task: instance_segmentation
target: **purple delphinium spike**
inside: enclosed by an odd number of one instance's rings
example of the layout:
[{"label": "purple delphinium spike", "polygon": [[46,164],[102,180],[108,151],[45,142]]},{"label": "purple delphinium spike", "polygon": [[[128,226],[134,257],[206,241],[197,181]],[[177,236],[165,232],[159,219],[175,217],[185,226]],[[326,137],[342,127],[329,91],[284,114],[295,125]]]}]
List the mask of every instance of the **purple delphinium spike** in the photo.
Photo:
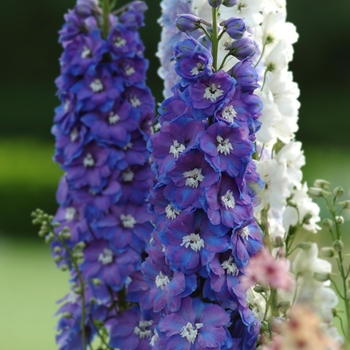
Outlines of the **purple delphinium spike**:
[{"label": "purple delphinium spike", "polygon": [[[56,110],[53,130],[56,140],[56,150],[55,159],[66,173],[62,179],[57,194],[57,199],[60,205],[54,221],[58,222],[57,233],[67,226],[70,231],[70,238],[66,240],[66,248],[54,240],[52,247],[57,265],[69,268],[71,275],[72,289],[80,289],[79,295],[72,301],[73,291],[59,311],[73,316],[60,319],[58,342],[61,350],[83,349],[81,326],[83,322],[87,342],[94,338],[96,331],[93,320],[106,323],[107,318],[113,344],[123,344],[124,340],[116,340],[115,328],[124,316],[119,315],[125,308],[128,287],[131,281],[131,275],[139,273],[144,253],[152,232],[145,200],[153,183],[148,151],[146,145],[150,135],[154,117],[154,99],[144,81],[148,62],[143,56],[144,48],[137,30],[143,25],[143,14],[146,9],[144,2],[135,1],[124,7],[119,13],[119,17],[109,14],[108,19],[109,34],[105,32],[104,13],[95,0],[78,0],[76,7],[65,16],[66,23],[60,33],[60,41],[64,49],[61,59],[61,75],[57,79],[58,95],[62,103]],[[67,248],[74,252],[77,246],[81,247],[80,258],[84,259],[79,264],[80,276],[74,269]],[[140,344],[149,343],[140,332]],[[84,301],[85,320],[82,320],[82,301]],[[86,285],[81,287],[81,278]],[[137,338],[133,330],[128,330]]]},{"label": "purple delphinium spike", "polygon": [[[154,330],[151,344],[154,349],[253,349],[259,333],[260,323],[254,318],[245,298],[246,289],[239,282],[248,260],[262,248],[262,233],[253,215],[253,210],[256,200],[256,189],[261,186],[252,157],[255,151],[255,132],[259,129],[260,99],[253,93],[257,85],[257,75],[249,59],[251,54],[249,41],[241,41],[242,60],[228,72],[221,70],[215,71],[212,65],[214,60],[210,51],[197,40],[189,35],[174,46],[175,70],[178,76],[176,84],[172,88],[172,96],[165,100],[159,108],[161,128],[159,132],[151,137],[148,146],[152,154],[157,182],[149,197],[152,220],[155,226],[147,258],[141,269],[149,286],[149,298],[141,304],[145,309],[150,308],[161,317],[158,325]],[[139,283],[139,293],[146,289]],[[211,2],[215,6],[222,2]]]}]

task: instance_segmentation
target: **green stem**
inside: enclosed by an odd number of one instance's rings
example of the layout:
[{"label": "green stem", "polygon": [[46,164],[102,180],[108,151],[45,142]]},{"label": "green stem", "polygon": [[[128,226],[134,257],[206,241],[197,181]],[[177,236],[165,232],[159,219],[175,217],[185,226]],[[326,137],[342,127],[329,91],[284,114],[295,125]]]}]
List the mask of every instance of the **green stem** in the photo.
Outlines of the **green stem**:
[{"label": "green stem", "polygon": [[79,269],[79,267],[75,258],[70,249],[65,242],[59,235],[57,235],[52,226],[52,231],[56,238],[59,240],[66,250],[72,262],[77,273],[78,278],[80,285],[81,295],[82,317],[81,321],[82,337],[83,350],[86,350],[86,346],[87,346],[86,342],[85,323],[86,312],[85,311],[85,290],[84,281]]},{"label": "green stem", "polygon": [[217,67],[218,51],[218,42],[219,44],[218,38],[217,19],[218,12],[218,8],[212,8],[212,21],[213,25],[212,32],[212,47],[213,63],[213,67],[215,71],[217,71]]},{"label": "green stem", "polygon": [[266,40],[263,46],[262,52],[261,53],[261,57],[260,55],[259,59],[255,65],[254,67],[255,69],[260,62],[262,58],[265,51],[266,45],[267,43]]},{"label": "green stem", "polygon": [[220,70],[223,68],[226,63],[227,58],[230,56],[230,53],[226,54],[226,55],[223,60],[223,61],[220,66],[219,69]]},{"label": "green stem", "polygon": [[109,0],[103,0],[103,37],[106,39],[108,37],[109,29],[109,21],[110,7]]},{"label": "green stem", "polygon": [[100,334],[100,330],[99,329],[96,325],[92,317],[90,317],[90,319],[96,331],[98,336],[103,344],[106,346],[108,350],[113,350],[113,348],[111,348],[104,338],[103,335]]}]

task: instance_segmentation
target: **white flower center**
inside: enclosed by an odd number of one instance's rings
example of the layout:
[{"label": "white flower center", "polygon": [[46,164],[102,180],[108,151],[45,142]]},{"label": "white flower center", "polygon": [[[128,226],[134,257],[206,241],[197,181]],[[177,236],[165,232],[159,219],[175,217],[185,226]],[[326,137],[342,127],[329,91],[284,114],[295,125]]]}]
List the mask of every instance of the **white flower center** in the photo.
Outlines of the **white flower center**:
[{"label": "white flower center", "polygon": [[103,266],[104,265],[110,264],[113,260],[113,254],[112,250],[105,248],[103,251],[103,253],[100,253],[98,259],[99,262],[102,262]]},{"label": "white flower center", "polygon": [[217,151],[220,153],[224,153],[222,154],[226,155],[230,154],[230,151],[233,150],[232,144],[231,144],[229,139],[228,138],[224,140],[219,134],[216,139],[217,141]]},{"label": "white flower center", "polygon": [[114,43],[117,48],[119,48],[125,45],[126,44],[126,40],[125,39],[121,37],[117,37],[116,39],[115,37]]},{"label": "white flower center", "polygon": [[197,63],[197,66],[192,69],[191,72],[192,75],[197,75],[204,70],[204,65],[200,63]]},{"label": "white flower center", "polygon": [[169,283],[170,283],[170,278],[169,280],[168,276],[162,274],[164,273],[160,272],[156,277],[155,283],[157,288],[161,288],[159,289],[163,290],[165,286]]},{"label": "white flower center", "polygon": [[115,114],[112,112],[111,112],[108,119],[109,123],[109,124],[113,124],[117,123],[120,119],[120,117],[116,114]]},{"label": "white flower center", "polygon": [[153,323],[152,319],[148,321],[139,321],[137,326],[134,329],[134,334],[135,334],[141,339],[148,338],[152,337],[152,331],[148,329],[147,328],[151,326]]},{"label": "white flower center", "polygon": [[183,173],[183,177],[186,178],[186,186],[189,186],[194,188],[198,188],[200,182],[203,181],[204,177],[201,172],[203,170],[201,169],[195,168],[195,169],[188,171],[187,171]]},{"label": "white flower center", "polygon": [[241,237],[244,239],[248,240],[250,232],[248,227],[247,226],[245,227],[241,230]]},{"label": "white flower center", "polygon": [[224,270],[226,270],[226,273],[232,275],[237,276],[239,272],[239,271],[236,264],[233,261],[233,257],[230,257],[228,260],[224,261],[221,265]]},{"label": "white flower center", "polygon": [[182,327],[180,335],[183,337],[186,337],[187,341],[192,344],[194,344],[195,341],[198,334],[198,330],[205,325],[202,323],[196,323],[194,327],[189,321],[186,326]]},{"label": "white flower center", "polygon": [[76,213],[76,209],[72,207],[68,207],[70,208],[66,208],[65,213],[65,220],[69,222],[73,220]]},{"label": "white flower center", "polygon": [[87,47],[85,45],[81,54],[81,58],[85,58],[89,56],[91,53],[90,49]]},{"label": "white flower center", "polygon": [[178,158],[180,153],[182,153],[185,149],[186,147],[182,144],[180,143],[176,140],[174,140],[173,143],[170,148],[169,153],[172,153],[176,159]]},{"label": "white flower center", "polygon": [[83,161],[83,165],[86,167],[93,167],[95,164],[95,162],[91,154],[89,152],[84,159]]},{"label": "white flower center", "polygon": [[185,248],[189,248],[189,246],[192,250],[197,252],[198,251],[202,249],[200,248],[204,248],[204,240],[202,239],[201,238],[199,234],[191,233],[192,234],[183,237],[182,241],[181,246],[185,246]]},{"label": "white flower center", "polygon": [[74,128],[70,135],[71,142],[74,142],[77,138],[79,134],[77,129],[75,128]]},{"label": "white flower center", "polygon": [[79,298],[79,295],[74,292],[75,291],[70,291],[70,292],[67,298],[67,302],[71,303],[72,304],[76,304]]},{"label": "white flower center", "polygon": [[233,122],[234,119],[237,114],[237,113],[234,109],[232,105],[226,107],[225,108],[222,113],[222,117],[230,122]]},{"label": "white flower center", "polygon": [[121,173],[124,182],[132,182],[134,178],[134,174],[129,168],[127,169]]},{"label": "white flower center", "polygon": [[131,105],[135,108],[141,105],[141,102],[136,95],[130,99],[130,101]]},{"label": "white flower center", "polygon": [[227,209],[234,208],[235,206],[235,200],[233,194],[231,190],[228,190],[225,195],[221,197],[221,199],[223,206]]},{"label": "white flower center", "polygon": [[125,68],[125,72],[127,76],[130,76],[135,73],[135,71],[134,67],[130,66],[129,66]]},{"label": "white flower center", "polygon": [[204,98],[208,99],[212,102],[214,102],[221,96],[222,96],[224,91],[220,89],[221,85],[217,85],[214,83],[213,83],[205,89]]},{"label": "white flower center", "polygon": [[69,108],[70,102],[69,100],[66,100],[64,104],[64,111],[67,112]]},{"label": "white flower center", "polygon": [[90,84],[90,88],[91,88],[93,92],[98,92],[103,90],[103,85],[101,80],[100,79],[96,79]]},{"label": "white flower center", "polygon": [[120,217],[122,224],[123,227],[126,228],[133,228],[135,226],[136,222],[135,218],[131,215],[129,214],[127,215],[121,214]]},{"label": "white flower center", "polygon": [[123,150],[125,150],[129,149],[133,147],[133,144],[134,143],[130,142],[125,146],[124,145]]},{"label": "white flower center", "polygon": [[181,212],[181,210],[175,210],[171,204],[168,204],[166,208],[165,207],[166,217],[169,219],[175,219]]},{"label": "white flower center", "polygon": [[158,333],[157,332],[155,328],[154,330],[154,334],[151,339],[150,344],[153,348],[155,344],[159,337]]}]

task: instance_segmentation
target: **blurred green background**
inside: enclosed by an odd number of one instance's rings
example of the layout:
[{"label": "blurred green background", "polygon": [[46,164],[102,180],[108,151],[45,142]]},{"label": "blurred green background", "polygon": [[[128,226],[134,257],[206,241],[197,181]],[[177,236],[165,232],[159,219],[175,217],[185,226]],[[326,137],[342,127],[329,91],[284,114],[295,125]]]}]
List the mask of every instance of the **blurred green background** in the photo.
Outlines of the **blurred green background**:
[{"label": "blurred green background", "polygon": [[[59,73],[58,58],[61,52],[57,33],[63,22],[63,13],[74,6],[75,0],[36,0],[32,1],[19,0],[2,4],[0,15],[1,42],[0,117],[0,315],[0,349],[13,350],[54,350],[55,302],[67,292],[67,275],[56,270],[48,248],[37,238],[36,229],[31,225],[30,212],[39,207],[52,214],[56,211],[55,192],[61,171],[52,161],[54,139],[50,133],[54,109],[58,104],[53,81]],[[350,187],[350,82],[350,2],[346,0],[333,2],[312,0],[288,0],[288,19],[297,26],[300,38],[296,45],[294,59],[290,67],[301,90],[300,130],[296,137],[303,142],[307,161],[304,171],[304,178],[310,185],[316,177],[330,180],[335,185],[341,185],[348,191]],[[162,84],[157,75],[158,62],[155,53],[160,30],[156,21],[160,14],[159,0],[148,0],[149,11],[146,16],[147,27],[141,30],[147,48],[146,55],[150,61],[148,83],[156,96],[157,102],[161,101]],[[127,2],[119,0],[120,5]]]}]

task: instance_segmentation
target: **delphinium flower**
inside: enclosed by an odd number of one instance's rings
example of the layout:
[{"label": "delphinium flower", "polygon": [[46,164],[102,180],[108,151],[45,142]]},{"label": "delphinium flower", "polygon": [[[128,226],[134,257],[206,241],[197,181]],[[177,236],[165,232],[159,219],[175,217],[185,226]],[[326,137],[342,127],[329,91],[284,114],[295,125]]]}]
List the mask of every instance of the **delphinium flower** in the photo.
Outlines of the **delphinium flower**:
[{"label": "delphinium flower", "polygon": [[[153,229],[145,201],[152,183],[153,174],[149,161],[149,152],[146,147],[154,117],[154,100],[144,80],[149,62],[143,56],[144,48],[138,30],[143,24],[143,14],[147,7],[142,1],[135,1],[112,13],[108,1],[99,4],[94,0],[78,0],[77,6],[65,16],[66,22],[59,34],[64,51],[60,59],[61,74],[56,81],[61,106],[56,109],[53,132],[56,138],[56,150],[55,159],[65,172],[58,189],[57,199],[60,206],[54,219],[57,235],[63,231],[65,240],[52,239],[53,254],[59,266],[70,271],[72,292],[63,300],[64,304],[58,313],[64,317],[59,321],[57,341],[61,350],[85,349],[97,333],[101,336],[109,329],[113,338],[116,326],[123,310],[127,308],[127,289],[131,280],[130,276],[140,270],[143,255]],[[140,314],[136,302],[130,313]],[[127,332],[134,332],[134,326]]]},{"label": "delphinium flower", "polygon": [[[149,200],[155,226],[147,257],[141,269],[149,286],[149,299],[140,304],[145,310],[150,309],[160,317],[150,339],[150,349],[253,349],[258,338],[260,323],[253,315],[245,300],[245,290],[239,279],[249,261],[262,247],[262,233],[253,216],[257,187],[262,186],[253,161],[255,133],[259,128],[261,102],[254,92],[257,86],[257,74],[252,65],[252,52],[241,45],[239,51],[241,56],[238,65],[228,72],[220,68],[216,49],[219,43],[219,37],[226,29],[222,25],[219,30],[206,27],[206,39],[199,36],[201,28],[194,30],[196,39],[192,36],[192,23],[204,25],[202,21],[183,15],[175,21],[180,29],[188,32],[184,40],[174,44],[174,67],[179,81],[172,87],[172,95],[162,103],[159,109],[160,131],[153,135],[149,142],[157,183],[151,193]],[[240,20],[241,35],[232,34],[231,41],[235,42],[246,37],[244,22]],[[213,24],[217,21],[218,8],[213,6]],[[141,294],[144,286],[140,281],[139,288]],[[249,46],[253,43],[250,39],[244,42]],[[241,74],[235,74],[235,69],[241,69]],[[253,74],[249,80],[243,77]]]},{"label": "delphinium flower", "polygon": [[[251,59],[258,74],[259,87],[256,91],[262,102],[261,126],[256,135],[256,166],[264,186],[258,196],[257,205],[254,209],[255,215],[265,234],[264,241],[277,260],[284,256],[289,259],[292,251],[299,248],[307,249],[307,245],[294,245],[296,233],[300,228],[316,233],[320,228],[317,224],[319,220],[319,208],[308,195],[308,185],[302,182],[302,167],[305,161],[301,143],[295,140],[295,133],[298,128],[299,90],[288,67],[293,55],[293,44],[299,39],[294,25],[286,21],[286,1],[250,0],[234,0],[227,6],[220,6],[218,23],[227,28],[218,47],[218,61],[226,60],[222,68],[227,71],[231,69],[236,73],[235,77],[245,77],[245,82],[251,75],[241,73],[241,68],[244,64],[244,60],[237,64],[240,52],[249,53],[249,46],[245,46],[245,50],[239,49],[242,40],[253,39],[257,52]],[[204,1],[192,1],[191,14],[202,19],[202,24],[211,19],[211,5]],[[248,290],[248,303],[254,309],[264,310],[268,307],[265,300],[252,290]],[[243,18],[249,34],[248,38],[240,38],[239,29],[243,27],[238,21]],[[288,296],[289,302],[293,303],[293,295],[299,295],[300,284],[295,283],[296,292]],[[236,53],[236,57],[225,60],[227,52]],[[238,39],[233,43],[229,34],[236,35]],[[281,292],[279,296],[281,303],[286,295]],[[332,328],[332,322],[327,322],[324,326]],[[261,321],[265,317],[263,311],[259,316]],[[212,1],[217,5],[222,1]],[[334,292],[330,290],[336,300]],[[267,317],[271,317],[268,310]]]}]

